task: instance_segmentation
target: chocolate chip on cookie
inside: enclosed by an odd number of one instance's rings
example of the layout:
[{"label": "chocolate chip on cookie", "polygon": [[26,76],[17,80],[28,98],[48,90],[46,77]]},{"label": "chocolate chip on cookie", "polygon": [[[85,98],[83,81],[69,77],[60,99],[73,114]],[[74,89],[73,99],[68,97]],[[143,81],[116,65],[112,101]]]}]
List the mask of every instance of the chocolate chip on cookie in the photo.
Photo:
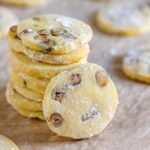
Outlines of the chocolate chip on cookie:
[{"label": "chocolate chip on cookie", "polygon": [[81,83],[81,75],[78,73],[74,74],[72,74],[70,78],[71,82],[72,85],[75,86]]},{"label": "chocolate chip on cookie", "polygon": [[102,87],[106,86],[108,82],[108,78],[106,73],[103,71],[99,71],[101,70],[97,71],[95,75],[96,81],[98,84],[99,85]]},{"label": "chocolate chip on cookie", "polygon": [[54,89],[52,93],[52,98],[57,101],[61,103],[63,99],[66,94],[64,89],[63,88],[61,89]]},{"label": "chocolate chip on cookie", "polygon": [[11,32],[16,32],[17,30],[17,25],[13,25],[10,29]]},{"label": "chocolate chip on cookie", "polygon": [[31,29],[25,29],[20,33],[23,34],[21,33],[25,34],[32,33],[34,31]]},{"label": "chocolate chip on cookie", "polygon": [[48,121],[52,122],[52,124],[56,127],[60,127],[62,124],[64,120],[62,116],[60,116],[62,115],[56,112],[52,114],[51,113],[50,119]]}]

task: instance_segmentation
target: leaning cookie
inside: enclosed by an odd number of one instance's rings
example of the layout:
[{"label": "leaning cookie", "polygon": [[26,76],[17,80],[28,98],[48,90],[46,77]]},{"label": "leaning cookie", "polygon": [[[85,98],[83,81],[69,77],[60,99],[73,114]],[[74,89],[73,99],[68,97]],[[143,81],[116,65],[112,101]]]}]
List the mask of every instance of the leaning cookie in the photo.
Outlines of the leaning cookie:
[{"label": "leaning cookie", "polygon": [[21,39],[22,43],[27,47],[34,50],[43,52],[47,53],[48,52],[55,54],[63,54],[77,50],[82,47],[84,47],[81,45],[87,45],[90,40],[91,40],[92,36],[92,31],[90,27],[88,25],[81,21],[68,17],[57,15],[40,15],[42,16],[37,16],[23,21],[18,24],[17,32],[17,36]]},{"label": "leaning cookie", "polygon": [[18,22],[18,21],[17,17],[13,14],[14,13],[5,8],[0,7],[0,38],[7,34],[8,31],[10,27]]},{"label": "leaning cookie", "polygon": [[51,52],[39,51],[35,51],[29,48],[25,47],[21,41],[18,37],[16,33],[17,27],[18,26],[12,26],[9,31],[8,42],[11,49],[12,50],[18,52],[23,53],[27,56],[33,60],[38,61],[45,63],[57,65],[66,65],[74,63],[82,59],[88,55],[89,51],[89,46],[87,45],[83,45],[77,49],[69,53],[65,54],[58,55],[54,54],[51,54]]},{"label": "leaning cookie", "polygon": [[12,141],[8,138],[2,135],[0,135],[0,149],[3,150],[19,150],[19,147]]},{"label": "leaning cookie", "polygon": [[23,7],[29,7],[34,6],[41,5],[45,4],[46,0],[0,0],[0,4],[1,3],[9,5],[19,6],[20,8],[20,6]]},{"label": "leaning cookie", "polygon": [[119,3],[115,4],[110,3],[112,4],[106,6],[98,12],[96,18],[97,26],[103,31],[107,33],[123,35],[137,35],[149,32],[150,30],[150,9],[147,3],[143,4],[134,5],[134,6],[129,3],[129,4],[124,4]]},{"label": "leaning cookie", "polygon": [[50,129],[51,130],[60,136],[68,137],[78,139],[88,138],[98,134],[109,124],[113,117],[117,108],[118,102],[118,97],[115,85],[114,84],[103,68],[95,64],[87,63],[69,71],[66,71],[61,73],[52,79],[48,86],[44,97],[43,106],[44,116],[47,122]]},{"label": "leaning cookie", "polygon": [[123,61],[123,71],[128,77],[132,79],[137,80],[148,83],[150,83],[150,50],[148,49],[141,49],[137,50],[132,50],[128,51],[128,53],[124,56]]},{"label": "leaning cookie", "polygon": [[42,79],[50,79],[54,76],[63,71],[68,70],[69,70],[78,66],[87,62],[86,58],[83,59],[78,62],[74,63],[75,64],[65,65],[54,65],[44,64],[39,62],[33,61],[24,55],[20,53],[12,52],[11,50],[10,55],[10,62],[9,62],[12,69],[18,72],[22,72],[34,77],[36,77]]},{"label": "leaning cookie", "polygon": [[11,91],[10,88],[7,88],[6,95],[7,100],[10,105],[13,106],[14,109],[20,114],[25,117],[32,118],[37,118],[43,120],[44,120],[43,114],[42,111],[33,111],[27,110],[19,106],[21,105],[17,103],[19,102],[13,101],[14,99],[13,100],[10,94]]}]

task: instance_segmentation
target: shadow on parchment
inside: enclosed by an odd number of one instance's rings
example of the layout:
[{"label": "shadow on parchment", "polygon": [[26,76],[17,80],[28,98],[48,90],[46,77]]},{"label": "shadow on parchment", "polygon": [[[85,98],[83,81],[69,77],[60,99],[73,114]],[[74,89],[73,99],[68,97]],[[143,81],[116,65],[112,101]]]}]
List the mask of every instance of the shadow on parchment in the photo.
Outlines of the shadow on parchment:
[{"label": "shadow on parchment", "polygon": [[78,141],[80,140],[74,140],[57,136],[49,130],[45,121],[41,121],[36,119],[31,119],[25,118],[23,117],[14,110],[7,102],[5,96],[5,89],[4,89],[0,91],[0,134],[4,135],[12,139],[15,143],[19,145],[23,145],[28,143],[28,145],[41,144],[39,145],[45,144],[49,145],[59,143],[59,144]]}]

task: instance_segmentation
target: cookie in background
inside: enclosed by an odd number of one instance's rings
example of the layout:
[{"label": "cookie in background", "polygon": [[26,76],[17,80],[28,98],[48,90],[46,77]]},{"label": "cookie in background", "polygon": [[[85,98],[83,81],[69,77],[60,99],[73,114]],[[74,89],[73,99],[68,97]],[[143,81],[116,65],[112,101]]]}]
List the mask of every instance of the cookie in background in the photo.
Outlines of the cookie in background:
[{"label": "cookie in background", "polygon": [[105,5],[97,12],[96,19],[97,27],[102,31],[106,33],[119,35],[134,36],[139,35],[150,32],[150,8],[149,4],[145,2],[136,4],[124,2],[124,3],[117,1],[119,2],[112,3],[114,2]]},{"label": "cookie in background", "polygon": [[39,6],[45,4],[47,0],[0,0],[0,4],[11,5],[11,6],[24,7],[28,7]]},{"label": "cookie in background", "polygon": [[143,82],[150,84],[150,50],[147,48],[143,48],[141,49],[135,49],[128,51],[126,55],[124,56],[123,61],[122,67],[123,71],[125,74],[126,75],[130,78],[134,80],[140,81]]}]

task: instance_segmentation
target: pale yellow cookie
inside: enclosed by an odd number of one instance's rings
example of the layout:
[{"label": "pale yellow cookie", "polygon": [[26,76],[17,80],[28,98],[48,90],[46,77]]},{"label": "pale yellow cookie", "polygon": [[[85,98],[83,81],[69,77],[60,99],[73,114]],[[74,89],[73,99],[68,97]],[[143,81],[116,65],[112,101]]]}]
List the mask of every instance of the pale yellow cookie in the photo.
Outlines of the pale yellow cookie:
[{"label": "pale yellow cookie", "polygon": [[45,4],[46,0],[0,0],[0,3],[3,3],[9,5],[13,5],[21,7],[29,7],[38,5],[42,5]]},{"label": "pale yellow cookie", "polygon": [[0,136],[0,150],[19,150],[19,147],[11,140],[5,136],[1,135]]},{"label": "pale yellow cookie", "polygon": [[7,87],[7,91],[6,93],[7,97],[7,101],[13,106],[16,105],[16,107],[19,107],[21,109],[34,112],[38,111],[42,111],[42,103],[40,102],[36,102],[30,99],[28,99],[18,93],[15,87],[12,86],[14,85],[10,85]]},{"label": "pale yellow cookie", "polygon": [[148,5],[146,4],[131,5],[133,4],[131,3],[113,3],[115,4],[109,3],[111,4],[108,4],[99,10],[96,17],[97,24],[100,29],[105,32],[114,34],[125,35],[137,35],[149,32],[150,30],[150,9]]},{"label": "pale yellow cookie", "polygon": [[13,86],[17,91],[17,92],[23,96],[28,99],[32,99],[30,100],[37,102],[42,102],[43,100],[43,94],[39,93],[36,92],[32,90],[27,88],[26,84],[24,81],[24,86],[23,86],[19,84],[18,85],[18,81],[17,83],[16,81],[11,78],[13,77],[10,77],[11,83],[12,81]]},{"label": "pale yellow cookie", "polygon": [[86,59],[87,58],[80,60],[80,61],[73,64],[67,65],[54,65],[44,64],[39,62],[33,61],[24,55],[19,53],[14,52],[10,52],[10,61],[9,63],[12,69],[18,72],[23,72],[35,77],[40,78],[44,78],[49,79],[54,76],[63,71],[68,70],[69,70],[76,67],[81,65],[82,64],[87,62]]},{"label": "pale yellow cookie", "polygon": [[61,73],[52,79],[48,86],[44,97],[43,106],[44,116],[47,121],[50,130],[54,132],[60,136],[68,137],[76,139],[88,138],[98,134],[103,131],[104,128],[109,124],[113,117],[116,111],[118,103],[118,97],[116,88],[112,81],[103,68],[95,64],[87,63],[69,71],[65,71]]},{"label": "pale yellow cookie", "polygon": [[133,50],[128,51],[128,53],[124,56],[123,61],[123,71],[126,75],[132,79],[137,80],[148,83],[150,83],[150,50],[148,49],[140,49],[138,50],[137,49]]},{"label": "pale yellow cookie", "polygon": [[24,88],[28,88],[26,89],[36,92],[34,93],[39,93],[43,95],[50,80],[45,79],[41,79],[41,80],[37,78],[33,77],[21,72],[17,72],[17,73],[14,71],[10,71],[10,75],[12,82],[13,82],[20,87]]},{"label": "pale yellow cookie", "polygon": [[16,17],[14,13],[9,10],[5,8],[1,7],[0,8],[0,38],[4,36],[5,34],[6,36],[9,29],[12,25],[15,25],[18,21],[17,17]]},{"label": "pale yellow cookie", "polygon": [[33,60],[39,61],[45,63],[60,65],[66,65],[74,63],[82,59],[88,55],[89,51],[89,47],[88,45],[84,45],[83,47],[78,48],[78,49],[66,54],[57,55],[53,54],[51,54],[51,52],[34,51],[29,48],[25,47],[21,41],[16,35],[15,32],[16,34],[15,30],[17,29],[17,26],[12,26],[12,28],[10,28],[8,39],[9,47],[13,50],[17,52],[23,53],[27,56]]},{"label": "pale yellow cookie", "polygon": [[11,87],[8,87],[6,92],[6,96],[8,103],[12,106],[13,106],[14,109],[21,115],[25,117],[32,118],[37,118],[43,120],[45,120],[43,116],[43,115],[42,111],[31,111],[21,108],[19,104],[15,101],[14,101],[10,98],[13,98],[9,95],[12,95],[9,93],[13,91],[9,88]]},{"label": "pale yellow cookie", "polygon": [[17,32],[17,36],[21,39],[22,43],[27,47],[31,49],[40,51],[45,52],[50,52],[54,54],[62,54],[74,51],[74,50],[78,50],[79,48],[84,47],[81,45],[87,45],[90,40],[91,40],[92,36],[92,31],[90,27],[88,25],[81,21],[68,17],[57,15],[40,15],[42,16],[37,16],[23,21],[18,24]]}]

